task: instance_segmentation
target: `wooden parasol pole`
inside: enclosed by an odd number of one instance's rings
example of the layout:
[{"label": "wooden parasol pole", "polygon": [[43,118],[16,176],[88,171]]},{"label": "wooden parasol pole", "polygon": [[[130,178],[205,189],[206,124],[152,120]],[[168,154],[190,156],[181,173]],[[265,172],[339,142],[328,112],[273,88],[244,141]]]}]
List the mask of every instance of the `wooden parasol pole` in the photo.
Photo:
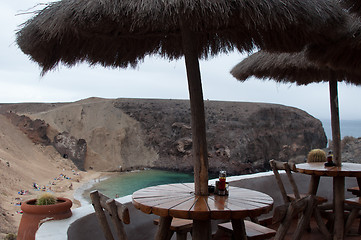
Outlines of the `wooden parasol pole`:
[{"label": "wooden parasol pole", "polygon": [[180,20],[181,24],[182,40],[186,66],[190,99],[191,115],[193,157],[194,165],[194,172],[195,194],[198,195],[208,195],[208,158],[206,136],[205,120],[204,105],[201,79],[198,56],[192,33],[185,23]]},{"label": "wooden parasol pole", "polygon": [[[197,201],[202,201],[202,196],[208,195],[208,158],[206,136],[205,120],[204,105],[200,71],[197,51],[192,34],[186,23],[180,20],[181,26],[183,50],[184,50],[185,62],[187,71],[188,85],[190,98],[192,131],[194,171],[195,194],[200,196]],[[193,224],[192,237],[195,239],[211,240],[211,223],[210,218],[206,220],[193,220]]]},{"label": "wooden parasol pole", "polygon": [[[329,82],[330,99],[331,115],[332,138],[333,146],[333,155],[336,166],[340,167],[342,162],[341,159],[341,144],[340,129],[339,116],[338,97],[337,80],[333,77]],[[333,191],[334,211],[335,215],[334,224],[334,235],[333,239],[344,239],[344,207],[343,209],[344,201],[344,185],[345,187],[344,177],[338,176],[333,178]]]},{"label": "wooden parasol pole", "polygon": [[340,126],[339,116],[338,97],[338,93],[337,80],[333,77],[329,82],[330,99],[331,117],[332,138],[333,150],[333,160],[337,166],[341,166],[341,147]]}]

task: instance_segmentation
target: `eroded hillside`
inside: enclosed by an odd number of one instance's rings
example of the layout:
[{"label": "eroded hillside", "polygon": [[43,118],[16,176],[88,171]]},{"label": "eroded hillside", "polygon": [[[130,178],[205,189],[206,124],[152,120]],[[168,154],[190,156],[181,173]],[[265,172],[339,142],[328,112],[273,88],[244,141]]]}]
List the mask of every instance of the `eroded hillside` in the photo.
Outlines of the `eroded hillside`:
[{"label": "eroded hillside", "polygon": [[[85,152],[84,156],[75,162],[80,169],[94,169],[100,171],[115,171],[146,167],[153,167],[184,171],[192,171],[192,143],[189,100],[114,99],[107,99],[91,98],[77,102],[64,104],[31,104],[27,106],[23,104],[7,105],[0,108],[4,112],[12,111],[19,115],[24,114],[34,120],[39,119],[44,121],[48,126],[47,135],[53,145],[57,145],[58,149],[62,156],[67,157],[71,154],[63,147],[72,140],[73,146],[82,143],[77,150]],[[325,148],[327,141],[321,122],[303,111],[298,109],[275,104],[231,102],[205,101],[205,107],[210,171],[217,172],[221,167],[227,169],[230,174],[241,174],[266,170],[270,159],[288,160],[300,156],[304,156],[313,148]],[[60,146],[56,141],[63,141]]]}]

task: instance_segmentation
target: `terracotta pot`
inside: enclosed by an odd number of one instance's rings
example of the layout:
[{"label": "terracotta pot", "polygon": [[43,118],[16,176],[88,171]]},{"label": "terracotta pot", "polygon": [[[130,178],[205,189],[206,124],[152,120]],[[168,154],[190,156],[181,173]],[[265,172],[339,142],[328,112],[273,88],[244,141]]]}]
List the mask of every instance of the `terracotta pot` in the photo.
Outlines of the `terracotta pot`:
[{"label": "terracotta pot", "polygon": [[35,205],[36,199],[32,199],[22,203],[21,208],[23,213],[19,227],[18,231],[17,240],[35,240],[35,235],[40,223],[49,220],[58,220],[68,218],[72,215],[71,209],[72,203],[71,199],[63,198],[59,197],[57,203],[52,205]]}]

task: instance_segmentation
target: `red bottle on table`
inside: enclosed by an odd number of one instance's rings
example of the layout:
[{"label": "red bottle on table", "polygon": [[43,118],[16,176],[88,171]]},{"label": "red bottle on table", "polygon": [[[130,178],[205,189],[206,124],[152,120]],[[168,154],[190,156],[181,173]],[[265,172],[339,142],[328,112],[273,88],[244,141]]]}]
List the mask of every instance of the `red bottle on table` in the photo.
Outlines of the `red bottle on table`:
[{"label": "red bottle on table", "polygon": [[219,176],[219,177],[218,194],[223,196],[226,195],[226,171],[222,171],[224,170],[220,171]]}]

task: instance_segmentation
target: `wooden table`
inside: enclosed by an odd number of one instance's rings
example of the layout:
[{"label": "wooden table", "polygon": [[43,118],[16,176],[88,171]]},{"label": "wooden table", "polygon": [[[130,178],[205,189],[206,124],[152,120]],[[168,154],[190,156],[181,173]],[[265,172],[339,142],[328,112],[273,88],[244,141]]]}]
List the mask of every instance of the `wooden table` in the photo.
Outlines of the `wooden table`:
[{"label": "wooden table", "polygon": [[231,220],[236,238],[237,239],[246,239],[244,223],[243,219],[246,217],[256,217],[262,214],[268,213],[273,207],[273,199],[269,196],[263,193],[257,191],[235,187],[229,187],[229,196],[220,196],[212,194],[208,196],[196,196],[194,193],[194,183],[188,183],[186,184],[168,184],[145,188],[135,192],[132,196],[134,206],[138,209],[145,213],[157,215],[161,217],[158,231],[156,237],[157,240],[165,239],[173,217],[185,219],[193,219],[193,229],[192,238],[205,240],[211,238],[211,229],[210,224],[211,220],[220,219]]},{"label": "wooden table", "polygon": [[335,218],[334,225],[334,239],[343,239],[344,231],[344,222],[343,215],[344,211],[345,187],[345,177],[356,177],[359,187],[361,187],[361,164],[351,163],[342,163],[341,167],[325,167],[323,163],[305,163],[301,164],[297,164],[296,169],[301,173],[307,174],[312,176],[311,181],[309,192],[311,194],[316,195],[319,182],[321,176],[328,176],[333,177],[333,201]]}]

